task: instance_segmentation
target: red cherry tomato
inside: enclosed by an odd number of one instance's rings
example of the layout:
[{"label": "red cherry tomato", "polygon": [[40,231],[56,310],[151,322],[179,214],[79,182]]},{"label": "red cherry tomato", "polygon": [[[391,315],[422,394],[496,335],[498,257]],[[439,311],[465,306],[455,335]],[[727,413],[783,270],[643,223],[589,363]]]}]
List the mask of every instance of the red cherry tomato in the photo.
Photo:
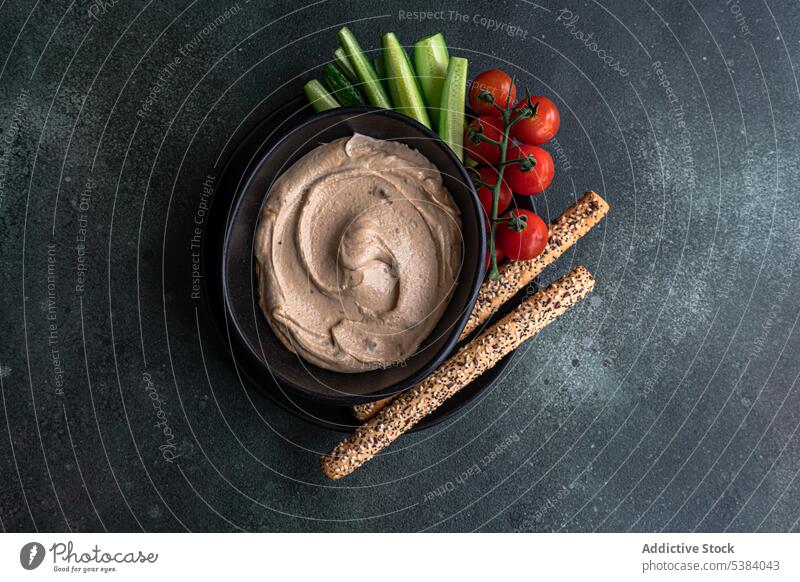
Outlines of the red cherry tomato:
[{"label": "red cherry tomato", "polygon": [[511,222],[503,222],[498,224],[495,230],[495,238],[496,246],[499,246],[505,256],[512,260],[530,260],[541,254],[547,243],[549,232],[546,223],[537,215],[533,212],[525,209],[516,209],[508,213],[504,217],[516,216],[525,219],[524,227],[520,230],[516,229]]},{"label": "red cherry tomato", "polygon": [[[492,189],[497,182],[497,170],[489,166],[484,166],[477,169],[480,179],[490,187],[478,186],[477,191],[478,197],[485,212],[487,217],[491,217],[492,213]],[[510,204],[512,199],[512,192],[510,187],[504,179],[500,187],[498,205],[498,216],[504,212]]]},{"label": "red cherry tomato", "polygon": [[512,148],[506,160],[520,159],[529,157],[533,158],[533,167],[524,167],[525,163],[512,163],[505,167],[504,177],[514,192],[524,195],[531,195],[541,193],[551,184],[554,174],[554,163],[550,154],[540,147],[523,143]]},{"label": "red cherry tomato", "polygon": [[469,105],[477,115],[501,116],[500,112],[490,103],[479,98],[483,91],[490,93],[493,102],[504,108],[507,102],[514,103],[516,98],[516,88],[511,77],[503,71],[497,70],[490,70],[482,73],[476,77],[470,87],[469,96]]},{"label": "red cherry tomato", "polygon": [[498,142],[502,140],[503,128],[501,119],[488,116],[481,116],[470,123],[465,132],[464,141],[464,146],[470,157],[481,164],[494,165],[499,163],[500,159],[500,149],[497,145],[484,141],[478,137],[480,133],[491,139]]},{"label": "red cherry tomato", "polygon": [[[518,121],[512,128],[512,137],[517,140],[526,144],[541,145],[551,140],[556,134],[560,125],[560,114],[555,104],[545,96],[531,96],[530,101],[536,109],[536,115],[532,117]],[[515,105],[514,117],[519,116],[519,111],[529,105],[528,99],[523,99]]]}]

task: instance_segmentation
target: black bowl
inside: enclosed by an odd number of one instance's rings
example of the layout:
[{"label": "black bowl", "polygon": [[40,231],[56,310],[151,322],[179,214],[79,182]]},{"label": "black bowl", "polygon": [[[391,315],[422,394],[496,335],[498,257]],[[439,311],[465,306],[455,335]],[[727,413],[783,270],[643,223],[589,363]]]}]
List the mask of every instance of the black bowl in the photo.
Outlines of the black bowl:
[{"label": "black bowl", "polygon": [[[485,273],[485,252],[486,238],[481,207],[465,168],[451,150],[430,130],[406,116],[390,110],[367,107],[351,107],[329,110],[312,116],[295,126],[266,152],[245,181],[233,204],[224,235],[222,253],[222,292],[226,315],[234,332],[263,369],[264,374],[307,397],[330,404],[347,405],[378,399],[407,389],[418,383],[444,361],[454,348],[471,312]],[[403,365],[355,374],[338,373],[314,366],[288,350],[272,332],[257,304],[257,284],[253,246],[255,231],[262,205],[271,186],[281,173],[317,145],[359,133],[375,138],[398,141],[418,150],[438,168],[445,184],[461,212],[463,243],[461,268],[456,289],[437,326],[416,352]]]}]

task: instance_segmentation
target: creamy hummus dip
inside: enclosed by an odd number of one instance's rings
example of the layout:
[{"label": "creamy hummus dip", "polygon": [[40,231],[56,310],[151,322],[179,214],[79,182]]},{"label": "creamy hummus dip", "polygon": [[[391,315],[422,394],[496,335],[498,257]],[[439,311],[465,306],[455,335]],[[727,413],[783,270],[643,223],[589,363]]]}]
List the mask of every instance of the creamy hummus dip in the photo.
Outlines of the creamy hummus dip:
[{"label": "creamy hummus dip", "polygon": [[286,347],[313,364],[333,371],[353,373],[400,364],[413,354],[439,321],[455,288],[462,256],[460,214],[438,171],[425,156],[403,144],[356,135],[316,147],[288,169],[272,186],[264,203],[254,241],[259,290],[259,304],[271,328]]}]

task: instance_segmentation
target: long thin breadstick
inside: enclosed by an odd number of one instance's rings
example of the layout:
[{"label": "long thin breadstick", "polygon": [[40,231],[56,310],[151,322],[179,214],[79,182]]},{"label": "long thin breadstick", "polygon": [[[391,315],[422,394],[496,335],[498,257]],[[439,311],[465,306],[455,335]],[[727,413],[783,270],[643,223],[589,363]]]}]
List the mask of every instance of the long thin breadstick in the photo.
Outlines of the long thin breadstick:
[{"label": "long thin breadstick", "polygon": [[[461,341],[490,318],[501,306],[533,281],[545,268],[551,264],[573,245],[607,214],[609,206],[603,198],[593,191],[589,191],[575,204],[564,211],[549,227],[548,243],[540,256],[528,261],[507,262],[500,267],[500,277],[494,281],[487,279],[483,284],[469,320],[460,338]],[[395,397],[389,397],[377,401],[352,406],[355,419],[362,422],[369,419],[388,404]]]},{"label": "long thin breadstick", "polygon": [[497,363],[504,357],[536,334],[588,294],[594,288],[594,278],[584,267],[578,267],[570,273],[524,301],[510,313],[452,356],[439,368],[414,388],[402,394],[335,447],[332,452],[321,457],[322,470],[329,479],[336,480],[351,473],[389,445],[423,418],[435,410],[445,401]]}]

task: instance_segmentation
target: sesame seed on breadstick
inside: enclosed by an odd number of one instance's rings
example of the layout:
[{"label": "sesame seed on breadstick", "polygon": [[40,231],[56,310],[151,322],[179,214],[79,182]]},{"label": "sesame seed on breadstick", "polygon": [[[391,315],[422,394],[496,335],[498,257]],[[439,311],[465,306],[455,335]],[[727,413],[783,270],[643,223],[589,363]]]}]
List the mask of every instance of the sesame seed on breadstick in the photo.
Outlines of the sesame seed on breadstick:
[{"label": "sesame seed on breadstick", "polygon": [[376,414],[380,410],[390,403],[394,398],[394,396],[390,396],[382,399],[367,403],[354,405],[352,406],[353,414],[356,420],[363,422],[367,420]]},{"label": "sesame seed on breadstick", "polygon": [[511,312],[453,355],[440,367],[415,387],[401,394],[334,448],[332,452],[321,457],[322,470],[329,479],[336,480],[351,473],[389,445],[444,402],[511,352],[536,334],[588,294],[594,288],[594,277],[583,267],[578,267],[570,273],[527,299]]},{"label": "sesame seed on breadstick", "polygon": [[[609,209],[608,203],[594,191],[588,191],[572,206],[568,208],[554,221],[549,225],[549,236],[547,245],[544,250],[538,257],[527,261],[508,262],[500,266],[500,277],[494,281],[487,279],[483,284],[469,320],[460,338],[461,341],[490,318],[500,307],[522,289],[531,283],[545,268],[551,264],[573,245],[605,216]],[[353,413],[356,419],[362,422],[369,419],[390,402],[395,397],[389,397],[377,401],[353,406]]]}]

